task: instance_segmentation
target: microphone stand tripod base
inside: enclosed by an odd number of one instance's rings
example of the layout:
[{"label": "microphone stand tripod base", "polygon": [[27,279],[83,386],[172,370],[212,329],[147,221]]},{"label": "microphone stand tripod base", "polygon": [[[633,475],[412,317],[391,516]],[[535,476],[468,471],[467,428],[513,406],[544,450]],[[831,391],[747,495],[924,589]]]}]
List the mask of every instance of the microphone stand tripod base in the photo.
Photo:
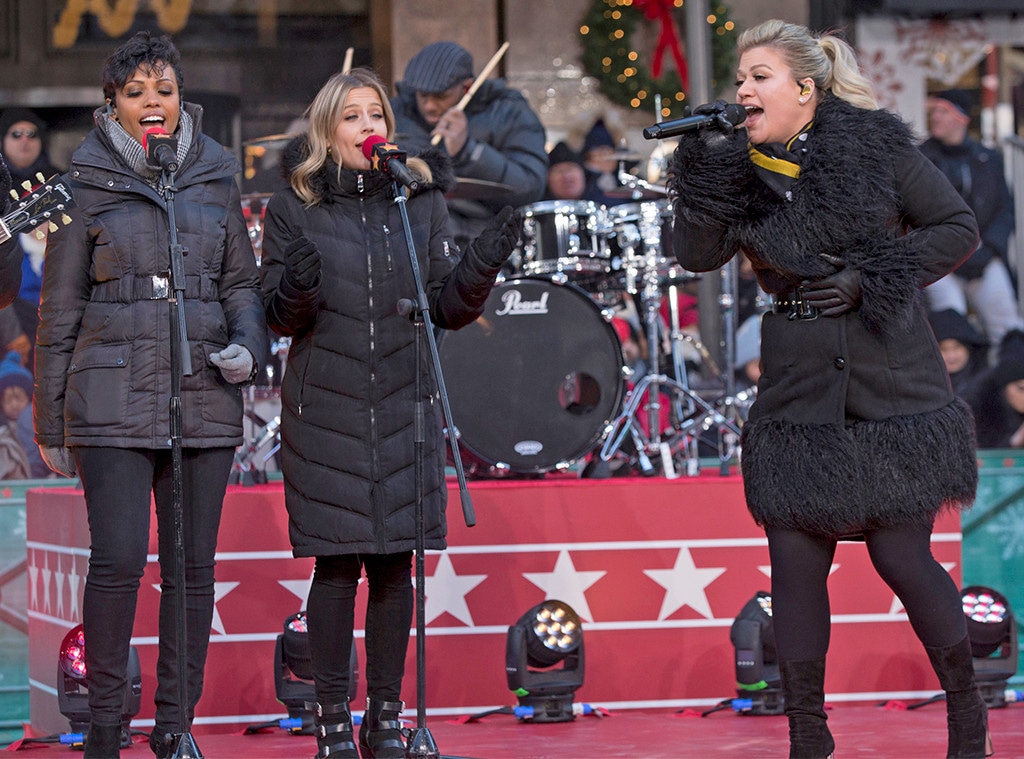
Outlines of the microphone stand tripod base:
[{"label": "microphone stand tripod base", "polygon": [[418,759],[439,759],[440,754],[436,744],[431,734],[427,728],[423,727],[417,727],[411,731],[407,742],[406,753],[407,758],[414,757]]},{"label": "microphone stand tripod base", "polygon": [[172,759],[203,759],[203,756],[193,738],[191,733],[184,733],[179,735],[175,735],[173,745],[176,747],[171,755]]}]

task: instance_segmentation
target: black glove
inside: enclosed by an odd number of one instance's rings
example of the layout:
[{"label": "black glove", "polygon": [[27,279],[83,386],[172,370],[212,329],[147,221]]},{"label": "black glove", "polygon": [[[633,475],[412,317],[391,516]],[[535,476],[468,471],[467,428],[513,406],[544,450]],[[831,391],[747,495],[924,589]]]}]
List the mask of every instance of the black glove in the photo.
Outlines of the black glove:
[{"label": "black glove", "polygon": [[726,117],[726,109],[729,104],[724,99],[718,99],[713,103],[700,105],[693,109],[693,115],[711,116],[715,117],[717,129],[726,135],[730,135],[736,130],[736,126]]},{"label": "black glove", "polygon": [[801,285],[804,301],[820,311],[820,315],[830,317],[839,316],[857,307],[862,298],[861,275],[859,270],[851,268],[844,268],[834,274],[814,282],[806,282]]},{"label": "black glove", "polygon": [[285,257],[285,277],[297,290],[309,290],[318,282],[321,271],[321,255],[316,244],[304,236],[300,236],[288,244],[284,251]]},{"label": "black glove", "polygon": [[521,214],[510,206],[506,206],[495,216],[471,243],[478,261],[491,268],[498,268],[508,259],[518,242],[522,226],[522,219]]}]

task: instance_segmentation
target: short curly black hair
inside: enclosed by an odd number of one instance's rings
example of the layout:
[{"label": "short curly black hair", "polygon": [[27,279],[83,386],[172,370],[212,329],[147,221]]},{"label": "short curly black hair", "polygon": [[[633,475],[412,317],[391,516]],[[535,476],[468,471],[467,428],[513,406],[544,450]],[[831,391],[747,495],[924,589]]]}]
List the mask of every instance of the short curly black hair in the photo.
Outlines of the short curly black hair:
[{"label": "short curly black hair", "polygon": [[131,37],[106,59],[102,73],[102,84],[104,96],[109,102],[114,102],[116,94],[139,68],[148,75],[155,73],[164,66],[169,65],[173,68],[180,94],[183,87],[183,75],[180,65],[180,53],[168,35],[154,37],[149,31],[140,31]]}]

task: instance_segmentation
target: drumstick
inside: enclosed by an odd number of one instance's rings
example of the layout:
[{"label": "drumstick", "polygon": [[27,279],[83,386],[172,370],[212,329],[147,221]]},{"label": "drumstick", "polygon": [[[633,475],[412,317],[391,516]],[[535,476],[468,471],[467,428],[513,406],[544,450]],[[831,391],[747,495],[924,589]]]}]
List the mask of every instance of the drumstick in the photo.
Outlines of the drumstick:
[{"label": "drumstick", "polygon": [[348,74],[351,70],[353,60],[354,48],[352,47],[347,48],[341,73],[344,74]]},{"label": "drumstick", "polygon": [[[456,104],[455,109],[462,111],[469,102],[479,87],[487,78],[500,60],[508,48],[510,43],[506,40],[486,65],[473,83],[458,103]],[[442,134],[439,133],[434,135],[431,141],[431,145],[436,146],[443,138]]]}]

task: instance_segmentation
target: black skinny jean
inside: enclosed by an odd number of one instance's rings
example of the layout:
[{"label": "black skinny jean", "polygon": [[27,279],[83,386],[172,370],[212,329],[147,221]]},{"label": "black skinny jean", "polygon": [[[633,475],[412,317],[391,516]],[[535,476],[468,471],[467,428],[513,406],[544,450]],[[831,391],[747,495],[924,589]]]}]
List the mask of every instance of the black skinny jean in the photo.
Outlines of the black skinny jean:
[{"label": "black skinny jean", "polygon": [[326,706],[347,703],[350,678],[350,661],[355,615],[355,597],[361,570],[365,568],[369,593],[365,624],[366,674],[368,696],[374,700],[399,701],[414,605],[411,577],[412,552],[406,551],[394,554],[358,554],[317,557],[307,608],[308,633],[311,649],[311,660],[318,702]]},{"label": "black skinny jean", "polygon": [[111,725],[121,721],[128,657],[139,588],[148,554],[151,493],[156,503],[161,588],[155,722],[157,731],[176,732],[189,726],[201,693],[214,601],[214,557],[224,495],[234,454],[234,448],[186,449],[182,452],[184,546],[185,550],[187,674],[189,702],[183,724],[179,722],[174,567],[172,456],[170,450],[76,447],[74,452],[86,499],[91,543],[83,606],[88,692],[92,722]]},{"label": "black skinny jean", "polygon": [[[830,609],[827,582],[837,543],[835,539],[795,531],[769,528],[767,532],[772,573],[772,600],[773,624],[779,660],[810,660],[824,658],[829,646],[830,634]],[[927,647],[945,647],[959,642],[966,634],[966,624],[959,591],[949,574],[932,556],[930,544],[931,527],[908,525],[866,532],[865,539],[870,558],[879,575],[898,597],[918,638]]]}]

